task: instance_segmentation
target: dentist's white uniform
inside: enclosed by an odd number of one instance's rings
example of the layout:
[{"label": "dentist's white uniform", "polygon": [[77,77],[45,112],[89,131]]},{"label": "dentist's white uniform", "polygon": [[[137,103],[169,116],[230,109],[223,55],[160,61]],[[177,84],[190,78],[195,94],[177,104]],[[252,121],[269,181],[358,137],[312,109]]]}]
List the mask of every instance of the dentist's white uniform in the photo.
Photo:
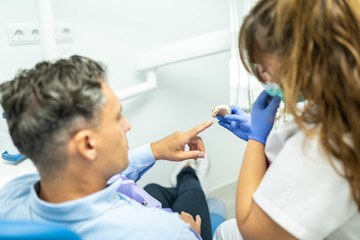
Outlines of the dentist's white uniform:
[{"label": "dentist's white uniform", "polygon": [[[318,136],[306,139],[304,132],[299,129],[294,121],[290,121],[271,133],[267,140],[265,150],[266,155],[271,164],[258,188],[252,197],[260,208],[284,229],[299,239],[309,240],[313,239],[342,240],[352,239],[356,240],[360,239],[360,215],[355,202],[352,197],[349,182],[337,173],[322,149]],[[235,218],[220,225],[215,234],[214,239],[242,239],[237,227]],[[336,169],[342,174],[341,163],[335,159],[331,159]]]}]

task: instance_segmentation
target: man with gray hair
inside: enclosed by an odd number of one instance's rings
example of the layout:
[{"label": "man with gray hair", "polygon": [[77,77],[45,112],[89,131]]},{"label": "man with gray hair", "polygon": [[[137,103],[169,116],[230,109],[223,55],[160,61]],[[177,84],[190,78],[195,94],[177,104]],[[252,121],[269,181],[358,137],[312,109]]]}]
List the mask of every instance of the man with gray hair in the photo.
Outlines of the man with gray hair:
[{"label": "man with gray hair", "polygon": [[[21,153],[29,157],[36,167],[39,174],[28,174],[14,179],[0,190],[0,218],[12,220],[26,220],[52,222],[65,225],[85,239],[198,239],[194,231],[199,234],[205,218],[206,227],[210,225],[205,197],[201,189],[189,187],[193,199],[185,203],[200,211],[201,218],[195,213],[177,215],[157,208],[146,207],[131,199],[118,191],[125,182],[122,178],[113,178],[120,173],[136,182],[158,159],[177,161],[193,158],[203,158],[205,150],[202,139],[196,135],[212,125],[212,121],[206,122],[186,132],[177,132],[159,141],[151,143],[129,152],[126,132],[130,130],[131,126],[121,113],[123,105],[106,82],[105,70],[100,64],[86,57],[73,56],[68,59],[62,59],[55,62],[41,62],[32,69],[22,71],[12,80],[0,85],[1,104],[4,109],[10,133],[14,143]],[[185,145],[189,145],[192,151],[184,151]],[[190,168],[190,176],[197,180]],[[208,234],[208,227],[204,231]]]}]

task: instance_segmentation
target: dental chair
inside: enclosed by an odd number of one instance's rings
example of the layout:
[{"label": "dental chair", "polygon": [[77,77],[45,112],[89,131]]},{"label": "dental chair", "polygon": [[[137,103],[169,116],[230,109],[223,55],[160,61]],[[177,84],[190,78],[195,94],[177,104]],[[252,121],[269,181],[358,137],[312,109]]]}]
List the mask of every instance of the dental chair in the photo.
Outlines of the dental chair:
[{"label": "dental chair", "polygon": [[0,220],[0,239],[3,240],[48,240],[64,240],[62,239],[70,240],[81,240],[79,236],[64,226],[59,225],[50,223],[39,222],[23,221],[16,221]]}]

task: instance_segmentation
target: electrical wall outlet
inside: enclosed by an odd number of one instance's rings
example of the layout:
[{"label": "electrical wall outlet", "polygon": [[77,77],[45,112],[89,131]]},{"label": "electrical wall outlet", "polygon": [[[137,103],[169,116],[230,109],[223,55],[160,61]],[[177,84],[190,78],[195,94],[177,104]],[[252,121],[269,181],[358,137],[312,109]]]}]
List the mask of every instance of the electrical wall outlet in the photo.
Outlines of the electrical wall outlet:
[{"label": "electrical wall outlet", "polygon": [[74,40],[74,35],[73,24],[69,23],[62,22],[60,23],[55,23],[55,31],[56,41],[59,42],[73,42]]},{"label": "electrical wall outlet", "polygon": [[[21,45],[36,44],[40,44],[40,32],[39,27],[37,23],[15,23],[8,25],[8,36],[10,45]],[[73,24],[69,23],[61,22],[55,22],[54,26],[55,30],[55,34],[56,42],[62,43],[65,42],[74,42],[74,35]]]},{"label": "electrical wall outlet", "polygon": [[40,42],[40,36],[39,29],[36,23],[25,23],[23,24],[12,24],[8,26],[8,33],[9,41],[10,45],[16,45],[35,44],[39,44]]}]

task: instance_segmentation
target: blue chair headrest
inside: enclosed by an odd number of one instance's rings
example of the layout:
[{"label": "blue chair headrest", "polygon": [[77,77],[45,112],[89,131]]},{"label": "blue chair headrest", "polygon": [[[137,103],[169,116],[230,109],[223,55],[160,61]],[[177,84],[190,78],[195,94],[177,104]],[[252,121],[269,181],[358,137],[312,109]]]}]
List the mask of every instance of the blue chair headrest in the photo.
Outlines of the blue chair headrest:
[{"label": "blue chair headrest", "polygon": [[58,240],[62,239],[73,240],[80,240],[79,236],[66,227],[61,225],[49,223],[42,222],[22,221],[16,221],[0,220],[0,240],[13,240],[17,239],[26,240]]}]

